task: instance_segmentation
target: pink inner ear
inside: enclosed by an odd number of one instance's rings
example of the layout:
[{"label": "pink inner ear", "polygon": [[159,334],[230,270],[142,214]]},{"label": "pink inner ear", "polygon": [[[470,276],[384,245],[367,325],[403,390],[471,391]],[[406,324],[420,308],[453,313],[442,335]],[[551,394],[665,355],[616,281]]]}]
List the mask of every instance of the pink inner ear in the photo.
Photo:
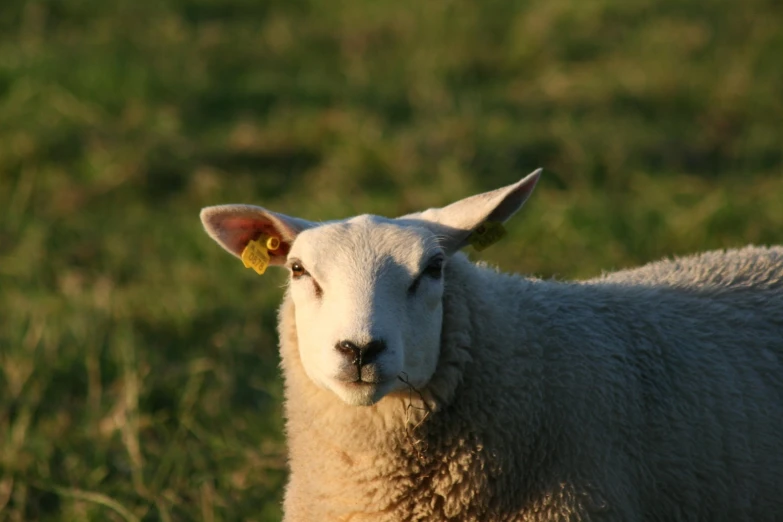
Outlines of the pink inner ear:
[{"label": "pink inner ear", "polygon": [[233,251],[240,255],[249,241],[259,238],[262,234],[280,239],[280,248],[269,252],[274,256],[286,256],[290,249],[290,244],[283,240],[278,230],[269,222],[251,218],[243,217],[225,217],[221,223],[221,228],[228,232],[228,240]]}]

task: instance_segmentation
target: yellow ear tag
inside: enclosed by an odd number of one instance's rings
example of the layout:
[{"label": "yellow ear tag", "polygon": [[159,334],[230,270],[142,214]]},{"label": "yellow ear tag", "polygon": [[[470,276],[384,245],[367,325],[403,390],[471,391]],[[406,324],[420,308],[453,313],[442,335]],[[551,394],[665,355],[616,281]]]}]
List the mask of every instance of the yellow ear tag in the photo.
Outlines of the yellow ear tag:
[{"label": "yellow ear tag", "polygon": [[279,238],[262,236],[256,240],[249,241],[241,254],[241,258],[246,268],[253,268],[260,276],[264,273],[270,262],[270,258],[268,250],[274,250],[280,246]]},{"label": "yellow ear tag", "polygon": [[506,230],[501,222],[489,221],[485,222],[475,229],[469,238],[469,243],[478,251],[482,251],[498,241],[506,234]]}]

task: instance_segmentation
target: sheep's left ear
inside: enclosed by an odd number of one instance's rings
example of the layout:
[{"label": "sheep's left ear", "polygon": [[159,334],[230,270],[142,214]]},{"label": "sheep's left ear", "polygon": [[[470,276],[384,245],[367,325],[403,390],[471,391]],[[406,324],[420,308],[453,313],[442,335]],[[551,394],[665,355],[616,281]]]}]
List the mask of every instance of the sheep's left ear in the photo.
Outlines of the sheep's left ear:
[{"label": "sheep's left ear", "polygon": [[280,242],[278,248],[269,252],[269,265],[283,265],[294,240],[301,231],[314,226],[311,222],[301,219],[270,211],[258,206],[235,204],[207,207],[201,210],[200,217],[203,225],[208,235],[229,252],[239,258],[249,241],[257,239],[263,235],[277,238]]},{"label": "sheep's left ear", "polygon": [[471,196],[441,208],[431,209],[418,213],[405,216],[400,219],[418,221],[431,229],[443,239],[441,244],[449,254],[454,252],[468,244],[470,237],[479,227],[489,223],[503,223],[519,210],[531,194],[541,174],[542,169],[538,169],[516,183],[491,191]]}]

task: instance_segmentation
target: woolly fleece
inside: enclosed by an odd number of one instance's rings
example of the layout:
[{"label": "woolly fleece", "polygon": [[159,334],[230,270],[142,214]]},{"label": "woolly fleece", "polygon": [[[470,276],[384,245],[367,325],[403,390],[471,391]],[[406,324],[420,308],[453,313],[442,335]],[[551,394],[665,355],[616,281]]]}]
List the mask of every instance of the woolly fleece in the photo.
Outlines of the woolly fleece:
[{"label": "woolly fleece", "polygon": [[660,262],[582,282],[544,281],[499,273],[457,254],[448,261],[445,274],[444,315],[440,357],[435,375],[420,395],[390,396],[369,407],[351,407],[309,381],[299,358],[292,300],[287,293],[278,315],[286,393],[285,409],[291,474],[284,501],[285,521],[651,521],[783,521],[783,248],[749,247]]}]

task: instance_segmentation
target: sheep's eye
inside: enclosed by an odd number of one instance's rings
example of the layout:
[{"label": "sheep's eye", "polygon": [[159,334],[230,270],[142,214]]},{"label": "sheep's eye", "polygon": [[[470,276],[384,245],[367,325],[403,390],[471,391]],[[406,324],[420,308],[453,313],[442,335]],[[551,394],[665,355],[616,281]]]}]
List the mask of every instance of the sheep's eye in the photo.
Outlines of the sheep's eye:
[{"label": "sheep's eye", "polygon": [[422,272],[413,282],[409,288],[408,291],[411,295],[415,293],[423,277],[428,277],[434,279],[440,279],[442,276],[444,259],[440,256],[437,256],[430,260]]},{"label": "sheep's eye", "polygon": [[432,259],[425,268],[422,274],[434,279],[438,279],[442,277],[443,267],[443,263],[444,261],[442,257],[439,256]]},{"label": "sheep's eye", "polygon": [[290,267],[293,279],[298,279],[301,277],[309,274],[300,262],[293,262]]}]

